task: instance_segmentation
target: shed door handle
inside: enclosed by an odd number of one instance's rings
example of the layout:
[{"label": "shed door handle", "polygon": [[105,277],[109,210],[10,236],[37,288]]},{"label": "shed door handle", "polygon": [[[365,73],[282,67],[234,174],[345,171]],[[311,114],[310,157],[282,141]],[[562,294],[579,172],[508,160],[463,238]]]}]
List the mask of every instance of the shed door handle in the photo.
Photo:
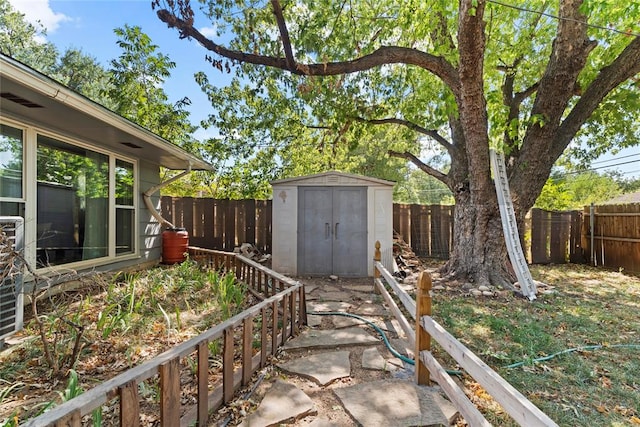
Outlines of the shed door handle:
[{"label": "shed door handle", "polygon": [[330,225],[329,223],[325,223],[325,239],[328,239],[330,234]]},{"label": "shed door handle", "polygon": [[339,223],[337,222],[335,224],[334,233],[334,237],[337,241],[338,237],[338,227]]}]

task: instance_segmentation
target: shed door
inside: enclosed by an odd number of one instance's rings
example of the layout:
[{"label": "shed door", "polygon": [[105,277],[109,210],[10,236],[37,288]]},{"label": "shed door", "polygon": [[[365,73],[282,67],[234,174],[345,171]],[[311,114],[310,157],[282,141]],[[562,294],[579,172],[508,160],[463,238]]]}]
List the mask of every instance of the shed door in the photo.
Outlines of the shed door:
[{"label": "shed door", "polygon": [[363,277],[367,275],[367,187],[299,187],[298,222],[299,226],[298,241],[298,275],[324,275],[335,274],[340,276]]}]

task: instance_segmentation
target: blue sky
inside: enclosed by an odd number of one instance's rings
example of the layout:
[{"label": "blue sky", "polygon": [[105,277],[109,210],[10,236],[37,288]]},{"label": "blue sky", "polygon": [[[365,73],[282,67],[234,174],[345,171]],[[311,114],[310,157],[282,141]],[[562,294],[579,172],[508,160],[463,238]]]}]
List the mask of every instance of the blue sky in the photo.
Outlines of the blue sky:
[{"label": "blue sky", "polygon": [[[218,71],[203,59],[208,51],[200,46],[197,42],[179,39],[176,31],[170,29],[158,19],[151,7],[151,0],[9,0],[14,8],[25,14],[26,19],[32,22],[39,20],[47,29],[46,38],[57,46],[61,53],[68,48],[77,48],[94,57],[107,68],[110,60],[118,57],[122,51],[116,44],[117,38],[113,30],[126,24],[133,26],[140,26],[143,32],[150,36],[154,44],[159,46],[158,51],[169,56],[177,65],[164,87],[173,103],[187,95],[193,104],[189,107],[193,124],[197,124],[211,112],[213,107],[195,82],[193,76],[197,71],[206,71],[210,81],[222,85],[229,83],[229,76]],[[213,37],[214,29],[209,21],[201,19],[200,30]],[[215,130],[199,131],[196,137],[203,137],[214,134]]]},{"label": "blue sky", "polygon": [[[47,39],[55,44],[61,52],[72,47],[96,57],[101,64],[107,67],[110,60],[118,57],[120,53],[113,30],[126,24],[141,27],[143,32],[149,35],[154,43],[159,46],[159,51],[169,56],[176,64],[170,79],[165,83],[165,89],[173,103],[187,95],[192,102],[190,109],[192,121],[196,125],[214,109],[192,77],[196,71],[203,71],[207,73],[210,82],[223,86],[229,82],[229,76],[213,68],[204,58],[208,51],[194,41],[180,40],[176,31],[168,28],[157,17],[151,7],[151,0],[9,0],[15,8],[24,13],[27,19],[32,22],[39,20],[47,29]],[[634,147],[622,151],[618,156],[633,156],[620,161],[627,164],[616,166],[615,156],[607,155],[600,157],[600,161],[611,160],[604,163],[593,164],[595,168],[612,165],[611,169],[617,169],[625,173],[625,177],[640,177],[640,147]],[[211,22],[203,18],[196,17],[196,26],[206,35],[214,38],[214,28]],[[196,134],[197,139],[215,135],[215,130],[211,129],[205,131],[201,129]],[[194,9],[199,2],[193,1]],[[597,170],[603,173],[608,168]]]}]

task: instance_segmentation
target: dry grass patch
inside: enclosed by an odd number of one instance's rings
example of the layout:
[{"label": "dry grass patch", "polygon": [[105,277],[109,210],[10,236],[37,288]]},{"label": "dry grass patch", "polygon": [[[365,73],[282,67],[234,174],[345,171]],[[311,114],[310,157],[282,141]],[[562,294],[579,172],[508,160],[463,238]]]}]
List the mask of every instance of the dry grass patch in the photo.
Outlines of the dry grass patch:
[{"label": "dry grass patch", "polygon": [[[435,294],[433,306],[434,318],[561,426],[617,426],[640,425],[640,278],[579,265],[560,265],[556,266],[532,266],[533,278],[555,287],[556,293],[544,295],[532,303],[506,293],[494,298],[480,298],[444,293]],[[465,382],[468,392],[494,425],[516,425],[484,393],[472,380],[467,378]],[[446,360],[441,351],[438,356]]]}]

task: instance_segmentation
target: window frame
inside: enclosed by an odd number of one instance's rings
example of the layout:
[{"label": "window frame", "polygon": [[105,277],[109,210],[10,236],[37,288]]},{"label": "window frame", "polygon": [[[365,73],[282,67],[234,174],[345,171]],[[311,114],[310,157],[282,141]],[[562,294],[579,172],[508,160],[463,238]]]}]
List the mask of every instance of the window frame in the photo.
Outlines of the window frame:
[{"label": "window frame", "polygon": [[21,192],[22,196],[18,198],[14,197],[5,197],[0,194],[0,202],[17,203],[26,203],[26,183],[25,164],[27,160],[27,149],[26,145],[27,135],[27,131],[28,127],[22,124],[18,123],[8,120],[3,119],[0,122],[3,126],[7,126],[22,131],[22,169]]},{"label": "window frame", "polygon": [[[135,259],[140,257],[141,245],[139,234],[140,202],[138,195],[140,178],[139,159],[129,157],[120,153],[105,149],[97,145],[84,141],[28,123],[1,117],[0,123],[19,129],[23,131],[22,199],[0,197],[0,202],[16,202],[24,204],[25,220],[25,241],[24,256],[29,265],[34,266],[36,271],[43,274],[52,271],[63,269],[81,269],[123,261],[129,259]],[[47,267],[37,267],[36,262],[36,252],[37,194],[37,157],[38,135],[54,139],[67,144],[99,153],[108,157],[109,171],[108,181],[109,185],[108,196],[108,250],[106,256]],[[124,161],[132,165],[134,178],[133,187],[133,206],[125,205],[116,205],[115,194],[115,172],[116,160]],[[128,208],[134,211],[132,237],[133,251],[119,254],[116,253],[116,209]]]}]

